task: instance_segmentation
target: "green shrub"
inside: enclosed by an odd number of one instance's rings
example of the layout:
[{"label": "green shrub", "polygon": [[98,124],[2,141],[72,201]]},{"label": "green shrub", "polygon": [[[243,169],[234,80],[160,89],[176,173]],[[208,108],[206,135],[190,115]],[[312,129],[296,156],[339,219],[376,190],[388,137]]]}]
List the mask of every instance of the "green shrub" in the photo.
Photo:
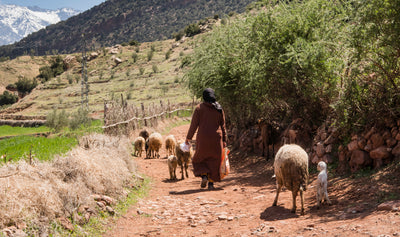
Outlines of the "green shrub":
[{"label": "green shrub", "polygon": [[68,115],[65,110],[61,110],[61,112],[57,112],[57,111],[55,108],[53,111],[49,113],[46,117],[46,126],[47,126],[57,132],[61,131],[64,128],[68,126],[69,122]]},{"label": "green shrub", "polygon": [[136,40],[131,40],[130,42],[129,40],[129,45],[132,46],[138,46],[141,44]]},{"label": "green shrub", "polygon": [[18,91],[22,94],[26,94],[31,92],[37,85],[37,81],[35,79],[31,80],[25,77],[21,77],[23,78],[19,78],[17,82],[15,84]]},{"label": "green shrub", "polygon": [[145,70],[145,68],[141,67],[139,69],[139,74],[142,75],[144,74]]},{"label": "green shrub", "polygon": [[150,50],[147,54],[147,61],[151,61],[154,55],[154,51],[152,50]]},{"label": "green shrub", "polygon": [[63,73],[66,69],[65,65],[64,65],[62,57],[60,55],[56,56],[51,59],[50,66],[44,66],[38,69],[40,73],[38,77],[44,79],[42,80],[47,81],[50,79],[59,75]]},{"label": "green shrub", "polygon": [[89,115],[88,111],[84,109],[80,108],[77,111],[71,114],[71,118],[69,121],[69,128],[73,130],[75,130],[81,127],[82,126],[90,126],[91,122],[91,121],[88,115]]},{"label": "green shrub", "polygon": [[167,61],[170,57],[172,53],[172,50],[170,49],[166,52],[165,57],[165,58]]},{"label": "green shrub", "polygon": [[188,25],[185,29],[184,31],[186,36],[191,37],[200,33],[201,33],[201,30],[199,24],[195,23]]},{"label": "green shrub", "polygon": [[133,62],[136,63],[138,59],[138,54],[137,53],[133,53],[132,56]]},{"label": "green shrub", "polygon": [[18,100],[18,96],[15,95],[6,90],[6,92],[5,90],[1,96],[0,94],[0,106],[4,105],[13,104],[17,102]]},{"label": "green shrub", "polygon": [[158,73],[159,71],[158,66],[155,64],[153,64],[152,67],[152,69],[154,73]]}]

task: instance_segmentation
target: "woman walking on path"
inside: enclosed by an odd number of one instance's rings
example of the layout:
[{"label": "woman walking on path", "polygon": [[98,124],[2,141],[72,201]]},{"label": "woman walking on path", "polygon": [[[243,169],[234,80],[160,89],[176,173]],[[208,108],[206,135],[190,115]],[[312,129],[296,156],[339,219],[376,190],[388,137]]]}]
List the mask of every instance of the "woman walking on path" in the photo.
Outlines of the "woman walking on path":
[{"label": "woman walking on path", "polygon": [[213,183],[221,181],[219,172],[221,161],[222,150],[226,145],[226,141],[225,118],[223,110],[220,104],[216,100],[214,90],[210,88],[208,88],[203,91],[203,98],[204,102],[197,106],[192,117],[191,123],[186,138],[186,145],[191,140],[197,129],[196,144],[196,150],[192,160],[194,171],[194,175],[197,177],[202,177],[201,188],[205,188],[208,181],[208,189],[214,189]]}]

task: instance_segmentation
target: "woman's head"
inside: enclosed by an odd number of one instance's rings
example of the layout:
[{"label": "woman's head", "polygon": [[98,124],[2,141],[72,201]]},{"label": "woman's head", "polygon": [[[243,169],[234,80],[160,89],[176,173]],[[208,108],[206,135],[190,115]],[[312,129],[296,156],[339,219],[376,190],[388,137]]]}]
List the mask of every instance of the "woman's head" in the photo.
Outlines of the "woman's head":
[{"label": "woman's head", "polygon": [[211,103],[215,103],[216,101],[215,93],[213,89],[211,88],[206,88],[203,92],[203,100],[206,102]]},{"label": "woman's head", "polygon": [[203,92],[203,100],[208,103],[212,104],[215,109],[221,113],[222,113],[222,108],[220,104],[216,101],[215,93],[213,89],[211,88],[206,88]]}]

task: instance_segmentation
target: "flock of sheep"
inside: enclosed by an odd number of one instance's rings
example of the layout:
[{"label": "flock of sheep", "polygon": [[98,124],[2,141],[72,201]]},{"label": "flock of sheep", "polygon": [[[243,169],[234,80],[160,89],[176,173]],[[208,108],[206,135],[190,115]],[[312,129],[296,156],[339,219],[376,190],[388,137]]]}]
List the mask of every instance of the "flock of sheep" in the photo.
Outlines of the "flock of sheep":
[{"label": "flock of sheep", "polygon": [[[191,148],[187,151],[181,148],[173,135],[168,135],[165,139],[164,143],[167,154],[167,161],[171,180],[176,180],[176,169],[178,165],[181,167],[181,179],[184,179],[184,176],[189,177],[188,172],[188,167],[190,162],[193,155],[193,149]],[[161,147],[163,143],[163,139],[161,134],[156,132],[150,134],[145,130],[140,132],[138,137],[133,141],[135,151],[134,155],[140,157],[142,156],[143,149],[145,152],[147,159],[157,158],[161,158],[159,152]]]},{"label": "flock of sheep", "polygon": [[[292,212],[296,213],[296,200],[298,193],[300,193],[301,205],[301,215],[304,215],[304,191],[306,191],[309,177],[308,166],[308,154],[300,146],[293,144],[288,144],[281,147],[276,154],[274,162],[274,170],[276,179],[277,189],[276,195],[272,206],[277,206],[278,197],[283,185],[292,192]],[[177,142],[173,134],[166,137],[164,142],[167,153],[167,161],[171,180],[176,180],[176,169],[178,165],[181,166],[181,180],[185,175],[188,179],[188,168],[193,152],[192,148],[188,151],[184,150]],[[144,149],[146,153],[146,158],[160,158],[159,151],[162,146],[163,142],[161,134],[155,132],[150,135],[144,129],[134,141],[135,152],[135,156],[141,156]],[[317,193],[316,197],[317,201],[317,208],[319,208],[324,199],[330,206],[331,202],[327,192],[327,166],[325,162],[319,161],[317,168],[320,172],[317,179],[316,185]]]}]

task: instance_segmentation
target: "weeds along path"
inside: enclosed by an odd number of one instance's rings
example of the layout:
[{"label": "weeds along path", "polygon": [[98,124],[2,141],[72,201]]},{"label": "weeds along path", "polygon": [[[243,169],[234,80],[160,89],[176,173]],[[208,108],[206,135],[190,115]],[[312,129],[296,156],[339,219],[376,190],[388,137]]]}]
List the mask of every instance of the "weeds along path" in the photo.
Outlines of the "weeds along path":
[{"label": "weeds along path", "polygon": [[[362,236],[395,235],[400,236],[400,217],[398,213],[389,212],[377,212],[375,207],[369,208],[367,204],[359,202],[359,196],[352,199],[344,199],[339,195],[344,186],[332,184],[328,189],[333,206],[324,206],[318,211],[315,206],[315,191],[313,187],[315,182],[315,174],[311,179],[312,183],[308,187],[306,194],[306,212],[305,216],[300,216],[298,210],[295,214],[290,212],[291,204],[291,193],[286,190],[280,194],[277,207],[271,207],[275,194],[275,180],[271,178],[273,174],[272,161],[265,161],[263,157],[247,156],[233,153],[231,158],[232,172],[226,179],[216,185],[216,190],[210,191],[200,188],[200,178],[194,177],[191,171],[187,180],[170,181],[164,146],[161,153],[161,159],[151,159],[135,158],[140,172],[152,178],[152,186],[149,196],[141,200],[116,222],[104,236],[235,236],[338,236]],[[172,129],[169,134],[174,134],[178,141],[183,141],[190,125],[184,125]],[[180,167],[176,176],[180,178]],[[298,197],[298,207],[300,201]]]}]

